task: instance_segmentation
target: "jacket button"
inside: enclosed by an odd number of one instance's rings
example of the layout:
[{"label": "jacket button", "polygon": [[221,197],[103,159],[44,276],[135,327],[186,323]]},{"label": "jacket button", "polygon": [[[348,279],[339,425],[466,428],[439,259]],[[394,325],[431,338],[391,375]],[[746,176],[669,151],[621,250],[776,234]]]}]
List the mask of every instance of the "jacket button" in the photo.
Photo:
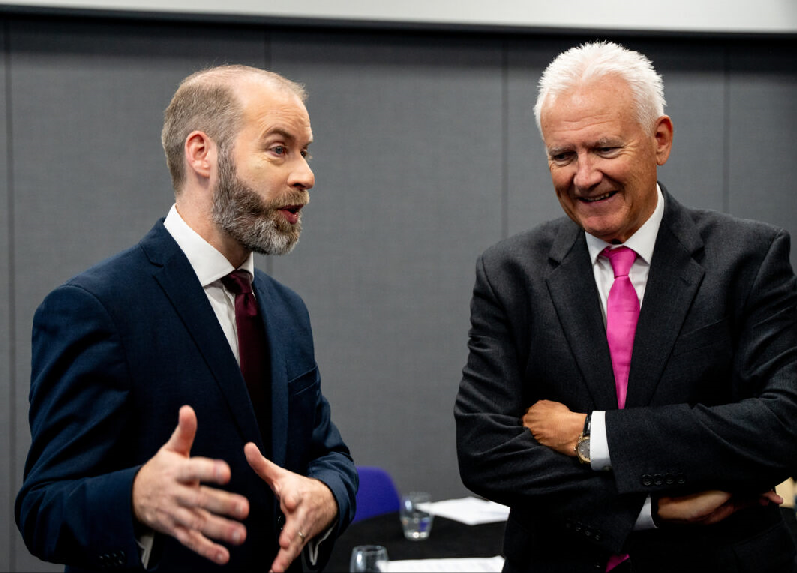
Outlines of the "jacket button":
[{"label": "jacket button", "polygon": [[641,477],[641,484],[645,487],[649,487],[652,485],[653,481],[652,476],[649,474],[643,474]]},{"label": "jacket button", "polygon": [[654,485],[658,486],[662,486],[664,482],[663,477],[659,474],[655,474],[654,477]]}]

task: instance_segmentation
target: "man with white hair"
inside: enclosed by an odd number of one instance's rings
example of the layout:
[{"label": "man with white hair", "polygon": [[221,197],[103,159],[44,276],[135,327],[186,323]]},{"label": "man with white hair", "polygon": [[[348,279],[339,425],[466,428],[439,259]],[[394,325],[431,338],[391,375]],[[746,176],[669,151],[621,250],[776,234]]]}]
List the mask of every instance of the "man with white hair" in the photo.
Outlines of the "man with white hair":
[{"label": "man with white hair", "polygon": [[797,457],[797,282],[789,260],[789,235],[765,224],[683,207],[657,179],[657,168],[668,160],[673,140],[673,122],[664,112],[663,82],[646,56],[603,41],[574,48],[559,55],[542,74],[535,115],[545,146],[554,189],[566,216],[492,246],[479,258],[471,310],[470,351],[455,406],[460,471],[464,484],[478,494],[512,507],[505,535],[505,571],[578,573],[583,571],[792,573],[795,569],[795,545],[782,518],[774,486],[793,474]]}]

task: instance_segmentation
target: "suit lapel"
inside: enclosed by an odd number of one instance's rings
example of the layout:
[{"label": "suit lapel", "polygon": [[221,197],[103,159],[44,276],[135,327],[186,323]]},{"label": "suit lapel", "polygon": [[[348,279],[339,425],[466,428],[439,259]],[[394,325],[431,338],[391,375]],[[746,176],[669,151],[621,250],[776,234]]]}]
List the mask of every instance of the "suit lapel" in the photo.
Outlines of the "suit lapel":
[{"label": "suit lapel", "polygon": [[207,365],[231,412],[232,417],[244,440],[262,444],[255,416],[241,372],[206,295],[185,255],[163,226],[161,220],[141,242],[141,246],[154,266],[153,276],[177,312]]},{"label": "suit lapel", "polygon": [[615,409],[617,405],[613,374],[601,309],[599,295],[595,281],[583,230],[567,221],[560,230],[551,250],[550,259],[554,267],[546,281],[550,296],[575,361],[578,365],[594,405],[597,410]]},{"label": "suit lapel", "polygon": [[645,406],[650,403],[681,328],[704,276],[704,269],[694,258],[696,253],[703,248],[703,243],[684,207],[678,203],[663,189],[665,200],[665,211],[657,237],[646,288],[636,332],[629,379],[626,407]]},{"label": "suit lapel", "polygon": [[271,411],[272,423],[271,434],[272,438],[271,451],[271,459],[276,465],[284,466],[286,456],[287,438],[286,429],[288,425],[288,390],[286,366],[278,332],[278,323],[282,309],[265,282],[256,278],[253,284],[263,320],[265,324],[266,337],[269,345],[271,376],[271,392],[272,404]]}]

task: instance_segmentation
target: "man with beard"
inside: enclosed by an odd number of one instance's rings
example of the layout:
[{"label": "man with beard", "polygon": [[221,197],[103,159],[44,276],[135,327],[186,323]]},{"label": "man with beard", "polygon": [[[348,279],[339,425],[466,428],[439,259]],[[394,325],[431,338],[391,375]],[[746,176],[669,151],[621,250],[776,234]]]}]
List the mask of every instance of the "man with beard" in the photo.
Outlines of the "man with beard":
[{"label": "man with beard", "polygon": [[299,570],[324,566],[333,542],[353,518],[358,476],[349,453],[330,417],[330,406],[322,394],[306,307],[297,295],[254,267],[252,253],[287,254],[299,240],[302,211],[315,178],[306,160],[312,135],[302,87],[274,73],[241,66],[223,66],[196,73],[182,82],[166,111],[162,140],[175,191],[175,205],[139,244],[77,276],[48,295],[34,316],[30,414],[32,441],[16,506],[17,524],[32,554],[79,569],[129,568],[196,571],[223,565],[240,569]]}]

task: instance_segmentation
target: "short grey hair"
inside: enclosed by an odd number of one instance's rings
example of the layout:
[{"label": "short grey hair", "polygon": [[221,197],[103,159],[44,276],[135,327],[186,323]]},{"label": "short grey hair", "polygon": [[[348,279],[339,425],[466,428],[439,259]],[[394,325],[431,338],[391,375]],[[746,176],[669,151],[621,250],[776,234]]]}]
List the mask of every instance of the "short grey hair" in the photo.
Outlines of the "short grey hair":
[{"label": "short grey hair", "polygon": [[206,133],[219,147],[222,152],[227,152],[234,138],[240,130],[243,110],[236,92],[236,83],[248,79],[263,81],[294,94],[304,103],[308,96],[303,86],[273,72],[242,65],[224,65],[198,71],[182,81],[165,111],[161,140],[175,193],[179,195],[185,182],[184,145],[189,134],[197,130]]},{"label": "short grey hair", "polygon": [[538,85],[539,89],[534,111],[537,126],[542,134],[540,118],[543,107],[551,104],[557,96],[591,80],[611,75],[618,76],[627,82],[631,90],[636,107],[638,121],[643,128],[652,132],[656,119],[664,114],[665,101],[662,77],[656,72],[651,61],[642,54],[611,42],[586,43],[563,52],[552,61],[543,73]]}]

